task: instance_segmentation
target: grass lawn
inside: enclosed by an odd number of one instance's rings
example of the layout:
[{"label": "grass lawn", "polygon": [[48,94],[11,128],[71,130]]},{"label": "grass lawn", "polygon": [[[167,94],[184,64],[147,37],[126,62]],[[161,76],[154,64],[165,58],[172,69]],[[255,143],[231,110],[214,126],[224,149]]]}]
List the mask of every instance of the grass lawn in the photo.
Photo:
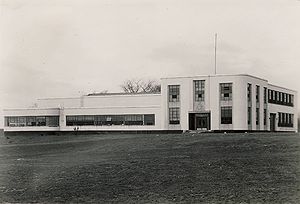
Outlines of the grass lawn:
[{"label": "grass lawn", "polygon": [[35,202],[46,203],[69,202],[79,202],[156,203],[292,203],[300,203],[300,135],[291,133],[216,134],[120,134],[44,136],[37,136],[24,135],[4,137],[0,135],[0,202]]}]

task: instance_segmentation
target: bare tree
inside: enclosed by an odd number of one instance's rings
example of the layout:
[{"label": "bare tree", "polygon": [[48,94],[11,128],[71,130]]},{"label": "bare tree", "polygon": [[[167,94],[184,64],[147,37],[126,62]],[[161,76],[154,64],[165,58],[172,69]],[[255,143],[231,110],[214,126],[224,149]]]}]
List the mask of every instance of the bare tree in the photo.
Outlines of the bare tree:
[{"label": "bare tree", "polygon": [[160,93],[161,91],[161,86],[157,81],[153,80],[147,80],[147,81],[140,79],[131,79],[124,81],[121,87],[125,93]]}]

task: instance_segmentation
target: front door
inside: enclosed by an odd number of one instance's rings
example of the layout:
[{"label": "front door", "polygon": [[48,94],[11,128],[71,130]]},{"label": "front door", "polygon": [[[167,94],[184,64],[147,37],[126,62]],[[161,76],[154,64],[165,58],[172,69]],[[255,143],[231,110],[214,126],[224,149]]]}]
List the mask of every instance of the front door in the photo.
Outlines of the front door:
[{"label": "front door", "polygon": [[275,131],[275,127],[276,115],[275,113],[270,113],[270,131],[274,132]]},{"label": "front door", "polygon": [[203,116],[197,117],[196,115],[196,129],[205,130],[209,129],[208,128],[208,118],[204,116],[203,118]]},{"label": "front door", "polygon": [[190,113],[189,116],[189,129],[192,130],[210,130],[210,113]]}]

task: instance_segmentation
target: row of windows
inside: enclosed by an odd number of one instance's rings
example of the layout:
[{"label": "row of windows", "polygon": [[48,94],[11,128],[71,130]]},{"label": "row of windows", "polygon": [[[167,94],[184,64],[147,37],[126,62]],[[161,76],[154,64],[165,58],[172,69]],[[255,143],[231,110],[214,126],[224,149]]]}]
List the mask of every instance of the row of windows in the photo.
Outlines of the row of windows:
[{"label": "row of windows", "polygon": [[[266,87],[264,87],[264,102],[266,105],[267,101],[267,97],[269,103],[281,104],[282,105],[293,106],[294,96],[291,94],[289,94],[277,91],[272,90],[268,90],[268,92]],[[194,87],[195,101],[204,101],[205,89],[205,80],[197,80],[195,81],[194,82]],[[220,100],[223,101],[227,101],[232,100],[232,83],[220,83]],[[170,85],[168,86],[169,96],[169,102],[179,102],[180,100],[180,85]],[[248,101],[251,101],[252,91],[252,85],[248,83],[247,89],[247,93]],[[260,97],[260,86],[256,85],[256,102],[259,103]]]},{"label": "row of windows", "polygon": [[85,126],[94,125],[98,126],[107,125],[107,126],[114,125],[155,125],[155,115],[153,114],[139,114],[133,115],[134,114],[130,115],[78,115],[66,116],[66,125],[69,126]]},{"label": "row of windows", "polygon": [[5,126],[10,127],[16,127],[35,126],[42,126],[55,127],[59,126],[59,116],[8,116],[10,117],[5,117]]},{"label": "row of windows", "polygon": [[[195,80],[194,83],[194,94],[195,101],[204,101],[205,97],[205,80]],[[228,101],[232,100],[232,83],[221,83],[220,86],[220,97],[222,101]],[[169,85],[168,88],[168,96],[169,102],[179,102],[180,100],[180,85]]]},{"label": "row of windows", "polygon": [[279,104],[281,105],[292,106],[293,108],[294,104],[294,95],[281,92],[272,90],[269,90],[268,95],[269,96],[268,99],[269,103]]},{"label": "row of windows", "polygon": [[[251,105],[252,99],[252,84],[248,83],[247,88],[247,95],[248,103],[250,103]],[[256,102],[259,103],[260,99],[260,86],[258,85],[256,85]],[[267,89],[268,88],[264,87],[264,98],[263,98],[265,105],[267,102]]]},{"label": "row of windows", "polygon": [[[252,107],[248,107],[248,109],[247,113],[248,117],[247,122],[248,120],[248,125],[251,125],[252,115]],[[258,108],[256,108],[256,125],[259,125],[259,120],[260,122],[259,117],[260,109]],[[266,125],[267,123],[267,109],[264,109],[264,113],[263,124]]]},{"label": "row of windows", "polygon": [[287,113],[283,113],[279,112],[278,115],[279,115],[278,126],[281,127],[293,127],[293,125],[294,115],[292,114]]},{"label": "row of windows", "polygon": [[[248,83],[247,88],[247,96],[248,104],[247,117],[248,125],[251,125],[252,117],[252,84]],[[260,123],[260,86],[258,85],[256,85],[255,100],[256,98],[256,121],[255,123],[258,127]],[[264,104],[267,104],[267,89],[268,88],[264,87],[264,90],[263,95],[264,93],[263,100]],[[264,108],[264,111],[263,122],[265,126],[267,122],[267,110],[268,109]]]}]

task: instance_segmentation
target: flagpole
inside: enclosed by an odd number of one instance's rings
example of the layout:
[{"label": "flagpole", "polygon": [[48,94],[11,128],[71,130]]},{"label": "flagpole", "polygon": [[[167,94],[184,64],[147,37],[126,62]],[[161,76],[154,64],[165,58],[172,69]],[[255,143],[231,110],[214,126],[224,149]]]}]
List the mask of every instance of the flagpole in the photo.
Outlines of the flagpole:
[{"label": "flagpole", "polygon": [[215,76],[217,73],[217,33],[215,33]]}]

